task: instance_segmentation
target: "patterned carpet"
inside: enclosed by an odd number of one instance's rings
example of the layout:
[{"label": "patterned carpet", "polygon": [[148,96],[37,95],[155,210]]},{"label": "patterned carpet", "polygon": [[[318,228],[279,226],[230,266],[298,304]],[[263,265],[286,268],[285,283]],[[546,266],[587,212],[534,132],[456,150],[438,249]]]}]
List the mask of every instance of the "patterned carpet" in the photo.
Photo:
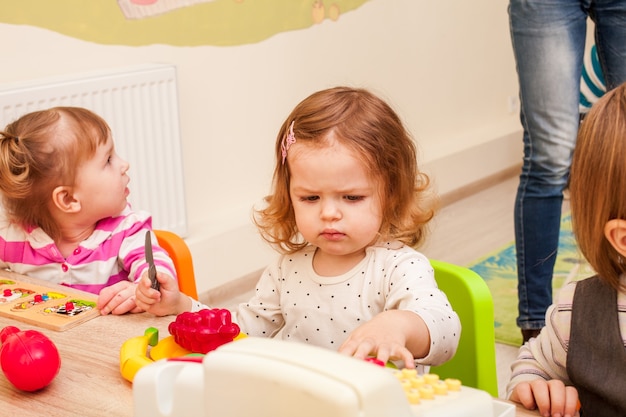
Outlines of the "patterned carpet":
[{"label": "patterned carpet", "polygon": [[[515,322],[517,315],[517,277],[514,241],[479,260],[468,267],[483,277],[491,291],[494,300],[495,334],[496,342],[517,346],[521,344],[522,340],[520,331]],[[571,228],[571,219],[569,214],[565,214],[562,218],[558,252],[553,279],[553,295],[556,296],[558,289],[566,282],[591,276],[593,272],[587,263],[579,253]]]}]

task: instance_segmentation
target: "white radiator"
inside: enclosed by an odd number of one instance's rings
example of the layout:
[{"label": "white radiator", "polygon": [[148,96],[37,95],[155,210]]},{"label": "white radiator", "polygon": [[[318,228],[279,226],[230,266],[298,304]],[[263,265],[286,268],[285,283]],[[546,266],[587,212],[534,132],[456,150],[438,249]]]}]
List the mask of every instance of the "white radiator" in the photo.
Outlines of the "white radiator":
[{"label": "white radiator", "polygon": [[134,208],[152,212],[154,228],[170,230],[182,236],[186,236],[187,228],[177,94],[176,71],[175,66],[162,64],[150,64],[141,66],[37,80],[16,84],[0,84],[0,127],[4,127],[21,115],[32,111],[57,106],[78,106],[88,108],[103,117],[111,127],[117,153],[130,163],[130,202]]}]

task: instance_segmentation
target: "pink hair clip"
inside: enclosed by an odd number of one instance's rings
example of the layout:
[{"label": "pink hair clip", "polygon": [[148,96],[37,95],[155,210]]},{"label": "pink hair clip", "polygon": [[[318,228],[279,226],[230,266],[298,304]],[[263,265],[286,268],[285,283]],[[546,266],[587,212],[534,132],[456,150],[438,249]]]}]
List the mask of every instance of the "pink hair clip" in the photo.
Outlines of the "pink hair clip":
[{"label": "pink hair clip", "polygon": [[282,164],[284,165],[287,156],[287,152],[291,145],[296,142],[296,140],[293,129],[295,121],[294,119],[291,124],[289,130],[289,132],[287,136],[283,138],[283,140],[281,144],[282,156]]}]

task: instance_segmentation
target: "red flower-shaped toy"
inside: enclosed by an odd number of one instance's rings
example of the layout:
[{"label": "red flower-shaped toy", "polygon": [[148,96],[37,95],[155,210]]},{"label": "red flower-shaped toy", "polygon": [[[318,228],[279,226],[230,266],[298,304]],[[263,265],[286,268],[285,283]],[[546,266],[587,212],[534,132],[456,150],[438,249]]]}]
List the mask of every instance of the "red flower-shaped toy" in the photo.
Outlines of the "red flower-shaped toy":
[{"label": "red flower-shaped toy", "polygon": [[223,344],[230,342],[239,334],[240,330],[239,326],[231,321],[231,313],[226,309],[205,309],[195,313],[187,312],[181,313],[176,318],[168,327],[169,332],[180,346],[195,353],[200,353],[204,354],[215,349]]}]

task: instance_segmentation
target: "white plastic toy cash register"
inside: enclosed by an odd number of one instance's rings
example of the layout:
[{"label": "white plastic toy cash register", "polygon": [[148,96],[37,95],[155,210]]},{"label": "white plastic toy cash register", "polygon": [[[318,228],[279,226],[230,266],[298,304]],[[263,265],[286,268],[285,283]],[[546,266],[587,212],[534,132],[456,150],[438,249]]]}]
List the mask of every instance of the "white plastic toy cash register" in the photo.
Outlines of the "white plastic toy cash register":
[{"label": "white plastic toy cash register", "polygon": [[462,386],[458,380],[448,388],[444,388],[445,381],[437,382],[436,389],[430,387],[420,394],[415,381],[407,381],[401,371],[393,370],[310,345],[264,338],[246,338],[223,345],[207,354],[200,363],[177,360],[160,360],[139,370],[133,381],[134,413],[135,417],[150,416],[176,417],[191,416],[222,417],[334,417],[515,417],[514,405],[494,399],[486,392]]}]

